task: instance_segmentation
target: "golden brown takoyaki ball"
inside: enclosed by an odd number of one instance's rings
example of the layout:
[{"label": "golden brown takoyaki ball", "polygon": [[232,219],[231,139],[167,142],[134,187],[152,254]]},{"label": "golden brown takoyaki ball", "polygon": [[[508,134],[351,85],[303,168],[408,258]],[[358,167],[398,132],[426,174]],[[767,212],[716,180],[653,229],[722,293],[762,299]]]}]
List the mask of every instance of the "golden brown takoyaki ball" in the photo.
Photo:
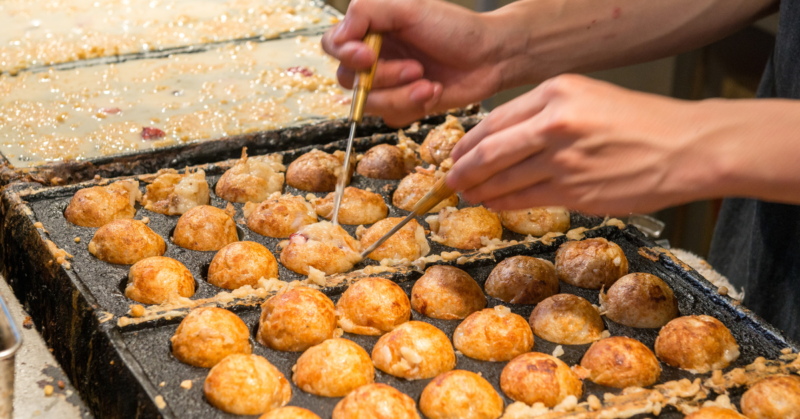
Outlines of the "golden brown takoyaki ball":
[{"label": "golden brown takoyaki ball", "polygon": [[[286,181],[290,186],[304,191],[317,192],[334,192],[338,176],[342,171],[344,163],[345,153],[341,151],[335,151],[332,155],[315,149],[301,156],[290,164],[286,173]],[[354,165],[351,166],[346,184],[349,184],[354,169]]]},{"label": "golden brown takoyaki ball", "polygon": [[174,230],[172,239],[175,244],[187,249],[201,251],[216,251],[231,243],[238,241],[237,229],[231,213],[212,206],[202,205],[189,210],[180,217]]},{"label": "golden brown takoyaki ball", "polygon": [[451,207],[445,208],[440,211],[435,222],[430,223],[432,233],[431,240],[447,246],[463,249],[477,249],[483,246],[483,237],[489,240],[501,238],[503,230],[498,215],[481,206],[458,209]]},{"label": "golden brown takoyaki ball", "polygon": [[500,383],[502,391],[511,399],[531,405],[535,403],[541,403],[548,407],[554,407],[571,395],[579,399],[583,391],[583,384],[577,375],[570,370],[569,366],[559,359],[550,355],[536,352],[530,352],[517,356],[505,366],[501,374]]},{"label": "golden brown takoyaki ball", "polygon": [[192,173],[182,174],[173,169],[163,169],[158,172],[154,181],[146,187],[146,192],[142,199],[145,209],[155,212],[168,215],[178,215],[186,213],[190,209],[203,205],[209,205],[209,187],[203,170],[198,170]]},{"label": "golden brown takoyaki ball", "polygon": [[[410,174],[402,179],[393,195],[392,200],[394,206],[407,211],[411,211],[417,202],[431,190],[435,184],[437,180],[433,169],[424,169],[417,167],[415,173]],[[452,194],[427,212],[432,213],[437,212],[444,208],[458,205],[459,199],[457,194]]]},{"label": "golden brown takoyaki ball", "polygon": [[551,342],[559,344],[574,345],[586,344],[599,340],[604,329],[604,323],[598,311],[591,303],[579,296],[570,294],[557,294],[542,301],[535,307],[529,319],[532,330],[535,335]]},{"label": "golden brown takoyaki ball", "polygon": [[655,343],[655,352],[659,359],[669,365],[684,369],[696,374],[702,374],[712,370],[724,369],[740,355],[738,344],[726,326],[717,319],[704,315],[681,317],[674,319],[661,329]]},{"label": "golden brown takoyaki ball", "polygon": [[431,130],[420,147],[419,152],[421,159],[429,164],[439,165],[450,156],[451,152],[459,140],[464,136],[465,132],[463,127],[455,116],[448,115],[445,122]]},{"label": "golden brown takoyaki ball", "polygon": [[280,258],[282,264],[287,268],[293,271],[308,276],[311,267],[323,272],[327,275],[349,271],[357,263],[361,260],[360,253],[360,243],[354,239],[340,226],[334,226],[331,222],[324,221],[302,227],[298,232],[292,235],[287,246],[281,251]]},{"label": "golden brown takoyaki ball", "polygon": [[[424,229],[416,220],[412,219],[408,223],[372,252],[367,257],[374,260],[393,259],[398,260],[405,259],[412,261],[427,255],[430,251],[430,247]],[[403,218],[397,217],[390,217],[377,222],[364,232],[360,238],[362,249],[366,249],[377,241],[403,220]]]},{"label": "golden brown takoyaki ball", "polygon": [[718,407],[705,407],[691,414],[686,416],[685,419],[748,419],[742,415],[737,412],[730,409]]},{"label": "golden brown takoyaki ball", "polygon": [[259,204],[249,202],[244,205],[243,212],[246,219],[248,228],[257,233],[268,237],[281,238],[286,238],[295,233],[303,227],[317,222],[317,216],[312,206],[303,197],[286,194],[275,193]]},{"label": "golden brown takoyaki ball", "polygon": [[473,313],[466,318],[456,329],[453,336],[454,347],[468,357],[486,361],[508,361],[523,353],[530,351],[534,345],[534,337],[530,327],[523,317],[510,312],[509,307],[498,306]]},{"label": "golden brown takoyaki ball", "polygon": [[640,342],[632,338],[615,336],[599,340],[593,344],[583,356],[580,365],[586,372],[590,380],[597,384],[617,388],[623,388],[632,386],[645,387],[652,385],[658,380],[661,370],[658,360],[650,349]]},{"label": "golden brown takoyaki ball", "polygon": [[293,406],[286,406],[268,412],[258,418],[261,419],[320,419],[320,417],[307,409]]},{"label": "golden brown takoyaki ball", "polygon": [[749,419],[796,419],[800,418],[800,376],[779,375],[762,379],[745,392],[741,400],[742,413]]},{"label": "golden brown takoyaki ball", "polygon": [[214,257],[208,269],[208,282],[221,288],[228,289],[236,289],[246,285],[255,286],[260,278],[278,278],[278,266],[277,261],[270,251],[262,245],[252,241],[243,241],[229,244],[222,248]]},{"label": "golden brown takoyaki ball", "polygon": [[411,313],[410,301],[402,288],[388,279],[376,277],[369,277],[360,280],[349,287],[341,296],[336,305],[336,312],[339,325],[345,332],[364,335],[380,335],[391,331],[401,324],[406,322],[410,319]]},{"label": "golden brown takoyaki ball", "polygon": [[333,337],[336,326],[336,318],[334,304],[329,298],[319,291],[308,287],[295,287],[279,293],[269,299],[262,305],[262,309],[257,336],[257,340],[262,344],[270,348],[281,351],[300,352]]},{"label": "golden brown takoyaki ball", "polygon": [[100,227],[112,221],[119,219],[132,219],[136,211],[134,206],[136,201],[142,199],[138,181],[132,180],[123,180],[104,187],[96,186],[77,191],[71,200],[64,213],[66,219],[73,224],[85,227]]},{"label": "golden brown takoyaki ball", "polygon": [[551,232],[564,233],[570,228],[570,215],[569,210],[563,207],[535,207],[529,209],[506,211],[500,211],[499,216],[503,226],[508,229],[517,233],[539,237]]},{"label": "golden brown takoyaki ball", "polygon": [[628,273],[628,262],[623,251],[618,245],[603,238],[595,238],[578,241],[572,241],[562,244],[556,254],[556,259],[555,263],[557,275],[560,280],[578,287],[592,289],[608,288],[620,278]]},{"label": "golden brown takoyaki ball", "polygon": [[251,354],[251,348],[249,340],[250,333],[247,325],[235,314],[227,310],[214,307],[202,307],[193,309],[181,322],[177,330],[171,339],[173,355],[180,361],[190,365],[205,368],[211,368],[227,356],[233,354]]},{"label": "golden brown takoyaki ball", "polygon": [[369,355],[361,346],[347,339],[336,338],[326,340],[319,344],[310,348],[301,355],[293,369],[292,381],[303,391],[316,395],[326,397],[343,397],[353,390],[363,385],[373,383],[375,371]]},{"label": "golden brown takoyaki ball", "polygon": [[413,399],[392,387],[385,384],[375,383],[362,386],[352,392],[336,404],[331,419],[420,419]]},{"label": "golden brown takoyaki ball", "polygon": [[413,152],[408,153],[397,146],[386,144],[380,144],[367,151],[358,163],[356,171],[363,176],[371,178],[393,180],[402,178],[413,171],[417,164],[416,157]]},{"label": "golden brown takoyaki ball", "polygon": [[517,304],[536,304],[559,292],[559,281],[556,275],[554,264],[546,260],[527,256],[515,256],[502,261],[492,270],[485,284],[485,290],[487,294],[508,303]]},{"label": "golden brown takoyaki ball", "polygon": [[608,289],[607,293],[601,292],[599,296],[601,305],[608,318],[618,323],[632,327],[643,328],[659,328],[678,316],[678,306],[676,297],[670,287],[661,279],[653,275],[645,273],[632,273],[621,278]]},{"label": "golden brown takoyaki ball", "polygon": [[[382,197],[375,193],[351,187],[347,187],[344,191],[338,217],[339,224],[351,225],[372,224],[386,218],[388,212],[388,208]],[[334,193],[330,193],[324,198],[313,201],[318,215],[328,220],[332,220],[334,205]]]},{"label": "golden brown takoyaki ball", "polygon": [[239,415],[252,415],[261,414],[288,404],[292,396],[291,385],[281,372],[263,357],[256,355],[233,354],[226,357],[210,370],[205,380],[204,387],[204,394],[209,403],[215,407],[226,412]]},{"label": "golden brown takoyaki ball", "polygon": [[428,317],[448,320],[463,319],[473,313],[486,307],[487,301],[478,283],[466,272],[456,267],[437,265],[428,268],[423,276],[413,286],[411,294],[411,306],[418,312]]},{"label": "golden brown takoyaki ball", "polygon": [[241,159],[225,172],[216,184],[215,191],[219,197],[228,201],[240,203],[251,202],[262,202],[275,192],[281,192],[283,188],[285,167],[282,163],[283,156],[278,154],[250,157],[246,153],[246,148],[243,148]]},{"label": "golden brown takoyaki ball", "polygon": [[125,295],[132,300],[146,304],[161,304],[177,297],[191,297],[195,291],[195,282],[191,273],[180,261],[166,257],[157,256],[144,259],[134,264],[129,271],[128,282],[125,291]]},{"label": "golden brown takoyaki ball", "polygon": [[115,264],[132,264],[149,257],[163,255],[166,250],[166,245],[163,238],[156,233],[141,221],[129,219],[118,219],[110,222],[99,228],[95,233],[88,246],[89,252],[100,260]]},{"label": "golden brown takoyaki ball", "polygon": [[461,370],[454,370],[442,374],[433,379],[424,389],[420,397],[420,409],[425,416],[430,419],[497,419],[502,415],[504,407],[504,401],[488,381],[479,375],[469,371]]},{"label": "golden brown takoyaki ball", "polygon": [[455,355],[450,341],[444,333],[436,327],[426,323],[417,321],[410,321],[400,325],[392,331],[382,336],[375,345],[372,352],[372,357],[375,367],[391,375],[409,380],[432,378],[455,367],[456,361]]}]

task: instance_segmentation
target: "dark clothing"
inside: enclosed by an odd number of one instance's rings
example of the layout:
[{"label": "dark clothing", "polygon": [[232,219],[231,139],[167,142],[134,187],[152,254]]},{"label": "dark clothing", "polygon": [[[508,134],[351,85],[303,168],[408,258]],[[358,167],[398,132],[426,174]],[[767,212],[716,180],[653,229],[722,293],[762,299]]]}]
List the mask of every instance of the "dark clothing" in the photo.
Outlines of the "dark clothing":
[{"label": "dark clothing", "polygon": [[[709,261],[719,272],[731,279],[732,284],[746,289],[744,305],[786,333],[788,337],[800,342],[800,206],[771,203],[750,199],[736,199],[724,200],[714,235]],[[800,0],[781,0],[780,17],[775,49],[764,73],[757,96],[796,99],[800,99]]]}]

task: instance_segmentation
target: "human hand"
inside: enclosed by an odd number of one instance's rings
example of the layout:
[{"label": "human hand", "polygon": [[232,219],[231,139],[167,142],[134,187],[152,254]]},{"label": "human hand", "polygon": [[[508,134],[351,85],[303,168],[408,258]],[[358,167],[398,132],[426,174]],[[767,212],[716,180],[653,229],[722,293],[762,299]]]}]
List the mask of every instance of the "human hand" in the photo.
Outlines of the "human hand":
[{"label": "human hand", "polygon": [[488,17],[440,0],[353,0],[343,21],[323,35],[322,45],[325,51],[341,62],[338,73],[339,82],[345,87],[352,88],[355,71],[370,69],[375,59],[374,53],[361,40],[369,30],[383,33],[384,38],[373,86],[366,105],[367,112],[383,116],[386,123],[392,126],[403,126],[428,114],[466,105],[486,98],[497,92],[501,85],[501,70],[498,64],[502,59],[503,51]]}]

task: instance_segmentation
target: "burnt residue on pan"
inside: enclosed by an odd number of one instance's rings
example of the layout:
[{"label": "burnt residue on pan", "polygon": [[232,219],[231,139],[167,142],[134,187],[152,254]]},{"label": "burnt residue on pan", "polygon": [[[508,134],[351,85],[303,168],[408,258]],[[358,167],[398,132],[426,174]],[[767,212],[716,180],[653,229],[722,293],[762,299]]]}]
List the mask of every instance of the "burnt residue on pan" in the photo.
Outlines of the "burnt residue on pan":
[{"label": "burnt residue on pan", "polygon": [[[183,364],[172,357],[169,338],[174,334],[180,318],[120,328],[103,313],[118,317],[126,314],[131,302],[122,291],[129,267],[111,265],[91,257],[86,248],[95,230],[68,224],[62,213],[74,192],[88,184],[42,189],[28,183],[8,186],[2,195],[6,221],[2,230],[4,271],[64,367],[94,411],[104,417],[176,417],[229,418],[236,417],[217,410],[204,399],[202,385],[208,370]],[[584,237],[605,237],[621,246],[630,262],[630,272],[647,272],[665,279],[678,297],[681,315],[708,314],[726,323],[740,344],[742,355],[732,367],[741,367],[758,357],[777,358],[782,348],[795,345],[785,340],[778,331],[716,292],[715,287],[665,254],[643,256],[640,250],[656,246],[634,228],[608,226],[586,231]],[[208,266],[215,253],[184,250],[168,240],[179,216],[169,217],[139,208],[135,218],[149,217],[149,226],[168,241],[167,256],[181,260],[193,273],[199,286],[193,299],[209,298],[222,291],[205,281]],[[493,258],[479,259],[458,266],[456,261],[447,262],[465,270],[482,285],[497,262],[520,253],[553,261],[557,247],[568,239],[561,235],[548,244],[537,242],[495,250]],[[256,305],[231,308],[249,325],[254,353],[265,357],[290,379],[291,369],[300,354],[272,351],[254,341],[260,310]],[[307,408],[328,419],[338,400],[310,395],[293,386],[294,395],[290,404]],[[499,391],[499,377],[505,363],[476,361],[459,354],[456,368],[479,372]],[[376,371],[376,381],[392,385],[417,400],[429,380],[407,381]],[[626,327],[604,319],[611,334],[637,338],[652,349],[658,330]],[[389,205],[396,183],[355,176],[352,186],[371,189],[382,195]],[[242,205],[234,204],[241,239],[259,242],[275,253],[279,241],[250,232],[242,220]],[[204,165],[212,192],[212,205],[222,208],[228,203],[213,195],[214,184],[232,162]],[[54,263],[42,239],[50,239],[73,256],[69,271]],[[380,134],[356,140],[355,151],[362,152],[377,144],[396,142],[396,134]],[[413,312],[412,319],[434,324],[450,337],[460,321],[433,320]],[[598,305],[598,290],[580,289],[561,282],[559,292],[579,295]],[[409,269],[390,276],[409,293],[420,274]],[[571,365],[578,363],[589,345],[565,346],[561,359]],[[598,226],[603,221],[599,218],[572,213],[572,228]],[[487,295],[489,307],[504,304],[527,319],[535,305],[508,305]],[[662,364],[663,372],[660,382],[696,376]],[[584,398],[592,393],[602,399],[604,394],[620,392],[585,381]],[[378,338],[344,334],[370,352]],[[552,353],[557,345],[536,337],[534,351]],[[286,165],[312,148],[308,147],[282,153]],[[305,279],[280,266],[281,281]],[[408,135],[420,142],[432,126],[424,126]],[[318,148],[328,152],[344,148],[341,140]],[[339,287],[324,290],[335,302],[344,289]],[[666,408],[660,417],[675,418],[683,416],[672,408]],[[432,242],[432,254],[455,250]],[[524,237],[505,231],[504,240],[520,240]],[[403,216],[408,213],[390,206],[390,216]],[[468,129],[478,121],[474,118],[461,118]],[[286,192],[304,196],[308,193],[287,187]],[[194,382],[190,390],[179,386],[183,380]],[[357,269],[376,262],[370,261],[357,265]],[[736,403],[742,392],[732,392]],[[344,227],[353,235],[356,226]],[[161,399],[167,404],[159,409]],[[41,229],[33,225],[41,221]]]}]

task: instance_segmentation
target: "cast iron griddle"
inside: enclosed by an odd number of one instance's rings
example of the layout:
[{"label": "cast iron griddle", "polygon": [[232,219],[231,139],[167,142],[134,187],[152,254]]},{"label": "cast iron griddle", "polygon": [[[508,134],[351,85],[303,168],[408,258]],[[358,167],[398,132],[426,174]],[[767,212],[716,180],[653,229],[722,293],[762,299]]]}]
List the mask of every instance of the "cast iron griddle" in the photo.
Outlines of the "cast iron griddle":
[{"label": "cast iron griddle", "polygon": [[[60,361],[94,411],[101,417],[166,417],[231,418],[236,417],[214,408],[204,399],[202,385],[208,370],[183,364],[172,357],[169,340],[182,317],[123,327],[117,326],[117,318],[126,314],[131,301],[122,292],[129,267],[107,264],[90,256],[86,247],[96,229],[78,227],[67,223],[62,214],[73,193],[87,184],[28,191],[30,184],[17,184],[7,188],[2,196],[6,222],[3,229],[5,273],[20,299],[24,301]],[[796,348],[776,330],[726,297],[718,295],[714,286],[679,262],[661,254],[657,262],[640,254],[655,246],[632,226],[621,230],[610,225],[586,232],[586,237],[604,237],[620,245],[628,258],[631,272],[648,272],[663,278],[672,288],[678,298],[681,315],[707,314],[719,319],[729,327],[740,345],[743,354],[733,366],[744,366],[759,356],[776,359],[784,347]],[[568,239],[562,235],[548,245],[538,242],[496,250],[494,259],[483,259],[458,266],[472,275],[482,286],[495,264],[510,256],[525,254],[553,261],[556,248]],[[168,241],[166,256],[178,259],[192,271],[198,286],[194,299],[211,297],[221,290],[205,282],[208,265],[215,253],[185,250]],[[260,310],[257,306],[240,306],[232,308],[250,327],[253,352],[266,358],[290,378],[292,367],[300,354],[274,351],[257,344],[255,337]],[[480,362],[458,354],[456,368],[480,372],[500,393],[499,378],[505,362]],[[318,397],[303,392],[293,385],[292,405],[303,406],[328,419],[338,399]],[[370,179],[355,175],[352,186],[371,189],[382,195],[390,206],[390,216],[402,216],[408,213],[391,206],[391,197],[397,182]],[[376,382],[388,383],[416,400],[429,380],[411,381],[396,378],[376,370]],[[179,216],[168,217],[139,208],[135,218],[149,217],[149,227],[168,240]],[[604,319],[612,335],[630,336],[643,342],[652,349],[658,330],[629,328]],[[259,242],[275,253],[278,240],[264,237],[249,231],[242,219],[241,204],[234,204],[241,239]],[[74,256],[71,271],[54,264],[43,239],[49,239]],[[362,152],[377,144],[397,142],[395,134],[381,134],[356,140],[355,151]],[[431,320],[413,311],[412,319],[428,322],[443,330],[450,338],[459,321]],[[562,358],[569,365],[577,364],[589,345],[565,346]],[[577,294],[598,305],[598,291],[581,289],[562,283],[560,292]],[[572,213],[572,228],[599,226],[602,219]],[[507,304],[488,296],[489,307],[501,304],[511,307],[512,311],[527,318],[535,306]],[[207,165],[207,177],[211,190],[229,164]],[[420,272],[390,275],[409,293]],[[664,364],[660,382],[694,376]],[[585,381],[584,397],[620,391]],[[370,352],[378,337],[344,334]],[[556,345],[536,337],[534,351],[551,354]],[[286,165],[312,148],[306,148],[281,153]],[[281,280],[288,281],[305,278],[280,266]],[[432,126],[424,126],[417,132],[408,135],[420,142]],[[324,290],[335,302],[344,288],[337,287]],[[455,250],[432,242],[432,254]],[[344,147],[340,141],[319,148],[329,152]],[[661,417],[682,417],[673,408],[666,408]],[[212,193],[211,205],[222,208],[227,204]],[[503,239],[521,240],[522,236],[506,231]],[[477,118],[461,118],[468,129],[477,122]],[[193,386],[187,391],[178,385],[185,380],[192,380]],[[308,193],[286,186],[286,192],[304,196]],[[33,226],[38,220],[47,233]],[[733,392],[733,399],[738,402],[740,393]],[[161,410],[157,407],[162,398],[165,404]],[[352,235],[356,226],[347,226]]]}]

